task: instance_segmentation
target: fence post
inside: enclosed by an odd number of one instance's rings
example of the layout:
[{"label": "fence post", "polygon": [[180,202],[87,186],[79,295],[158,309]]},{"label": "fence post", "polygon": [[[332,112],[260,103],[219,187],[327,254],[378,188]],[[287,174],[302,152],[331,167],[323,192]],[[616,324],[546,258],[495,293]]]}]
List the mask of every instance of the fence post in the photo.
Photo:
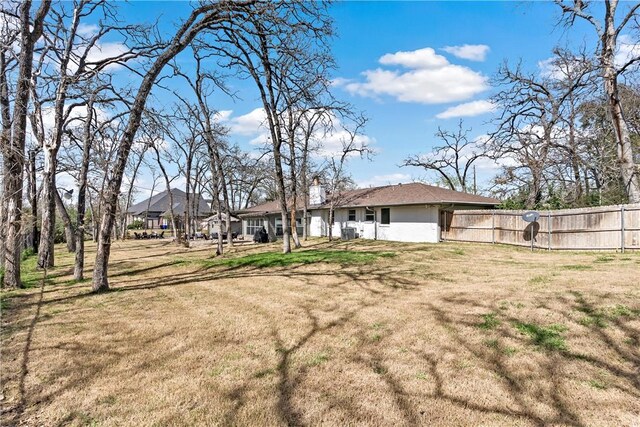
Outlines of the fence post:
[{"label": "fence post", "polygon": [[551,216],[550,211],[548,211],[547,219],[548,223],[548,251],[551,251],[551,239],[552,235]]},{"label": "fence post", "polygon": [[621,210],[620,208],[621,216],[621,252],[624,253],[625,251],[625,220],[624,222],[625,210],[624,205],[621,205]]},{"label": "fence post", "polygon": [[445,231],[444,236],[445,236],[443,240],[446,241],[448,241],[449,225],[447,219],[447,212],[445,209],[444,214],[444,223]]},{"label": "fence post", "polygon": [[492,210],[492,244],[495,244],[495,210]]}]

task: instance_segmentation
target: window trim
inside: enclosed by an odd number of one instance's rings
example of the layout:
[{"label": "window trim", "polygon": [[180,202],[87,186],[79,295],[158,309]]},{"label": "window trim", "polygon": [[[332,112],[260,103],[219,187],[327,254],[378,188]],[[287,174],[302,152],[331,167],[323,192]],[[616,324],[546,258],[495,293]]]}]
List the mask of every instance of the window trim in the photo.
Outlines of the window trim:
[{"label": "window trim", "polygon": [[[376,213],[375,209],[371,209],[365,208],[365,222],[375,222],[376,220]],[[370,220],[369,217],[372,217]]]},{"label": "window trim", "polygon": [[248,220],[247,218],[246,229],[246,234],[249,235],[254,235],[257,231],[261,230],[264,225],[264,220],[259,218],[249,218]]}]

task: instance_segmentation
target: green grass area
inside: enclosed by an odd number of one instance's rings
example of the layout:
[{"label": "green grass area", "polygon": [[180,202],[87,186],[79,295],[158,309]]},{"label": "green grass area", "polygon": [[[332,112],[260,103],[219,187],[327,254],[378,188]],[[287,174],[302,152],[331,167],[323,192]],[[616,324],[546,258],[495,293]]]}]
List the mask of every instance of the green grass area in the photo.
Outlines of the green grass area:
[{"label": "green grass area", "polygon": [[578,292],[573,292],[574,295],[578,304],[576,310],[586,315],[578,321],[581,325],[589,327],[605,328],[609,325],[607,321],[615,321],[620,318],[628,318],[640,316],[640,309],[633,309],[625,305],[619,304],[615,306],[603,307],[597,307],[587,302],[587,300]]},{"label": "green grass area", "polygon": [[517,322],[513,325],[523,334],[529,336],[533,344],[539,347],[551,350],[566,351],[568,348],[566,344],[565,339],[562,335],[567,329],[564,325],[554,324],[547,326],[541,326],[534,323]]},{"label": "green grass area", "polygon": [[499,319],[497,317],[496,313],[490,313],[482,315],[483,322],[482,322],[477,326],[480,328],[486,330],[490,330],[494,329],[501,323]]},{"label": "green grass area", "polygon": [[36,253],[24,251],[22,255],[21,270],[21,274],[22,284],[24,288],[32,288],[38,286],[43,276],[43,271],[37,268],[37,255]]},{"label": "green grass area", "polygon": [[272,267],[283,267],[293,265],[301,265],[317,263],[331,263],[344,265],[359,264],[366,264],[381,258],[393,257],[396,254],[392,252],[372,251],[327,250],[305,250],[303,251],[296,251],[288,254],[284,254],[277,252],[269,252],[252,254],[240,257],[205,261],[206,267],[223,266],[232,268],[249,267],[267,268]]}]

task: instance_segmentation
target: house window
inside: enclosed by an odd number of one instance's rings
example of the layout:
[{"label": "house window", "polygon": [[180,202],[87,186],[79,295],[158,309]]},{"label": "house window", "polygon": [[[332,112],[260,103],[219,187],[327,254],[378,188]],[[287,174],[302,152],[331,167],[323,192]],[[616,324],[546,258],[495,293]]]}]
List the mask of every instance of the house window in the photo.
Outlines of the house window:
[{"label": "house window", "polygon": [[348,212],[348,221],[356,221],[356,210],[354,209],[350,209]]},{"label": "house window", "polygon": [[248,219],[247,221],[246,234],[249,235],[253,235],[257,232],[261,230],[263,226],[263,221],[260,219]]},{"label": "house window", "polygon": [[382,208],[381,211],[381,224],[390,224],[390,208]]},{"label": "house window", "polygon": [[280,218],[276,218],[275,221],[275,228],[276,236],[283,236],[284,233],[283,232],[282,219]]},{"label": "house window", "polygon": [[372,209],[366,208],[365,213],[365,221],[371,222],[375,221],[375,211]]},{"label": "house window", "polygon": [[303,219],[301,218],[296,218],[296,231],[299,236],[302,236],[304,232],[303,225]]}]

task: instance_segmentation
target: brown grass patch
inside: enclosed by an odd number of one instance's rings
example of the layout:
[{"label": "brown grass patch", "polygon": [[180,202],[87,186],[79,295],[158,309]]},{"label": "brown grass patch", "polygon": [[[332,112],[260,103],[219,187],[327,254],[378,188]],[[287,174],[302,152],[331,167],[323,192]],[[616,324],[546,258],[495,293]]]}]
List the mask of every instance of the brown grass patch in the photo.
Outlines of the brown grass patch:
[{"label": "brown grass patch", "polygon": [[[631,425],[640,422],[640,290],[638,283],[640,254],[603,254],[534,252],[502,246],[454,244],[403,244],[362,240],[332,243],[312,239],[304,248],[319,250],[320,260],[306,256],[296,263],[255,262],[263,251],[278,251],[278,245],[238,247],[225,257],[239,257],[246,261],[210,262],[211,247],[179,248],[162,241],[113,243],[110,293],[91,295],[89,283],[73,283],[69,275],[72,258],[58,247],[56,277],[47,285],[3,295],[2,339],[2,425],[407,425]],[[327,251],[363,251],[357,263],[344,254],[327,257]],[[362,257],[392,251],[396,256]],[[88,269],[94,255],[89,244]]]}]

